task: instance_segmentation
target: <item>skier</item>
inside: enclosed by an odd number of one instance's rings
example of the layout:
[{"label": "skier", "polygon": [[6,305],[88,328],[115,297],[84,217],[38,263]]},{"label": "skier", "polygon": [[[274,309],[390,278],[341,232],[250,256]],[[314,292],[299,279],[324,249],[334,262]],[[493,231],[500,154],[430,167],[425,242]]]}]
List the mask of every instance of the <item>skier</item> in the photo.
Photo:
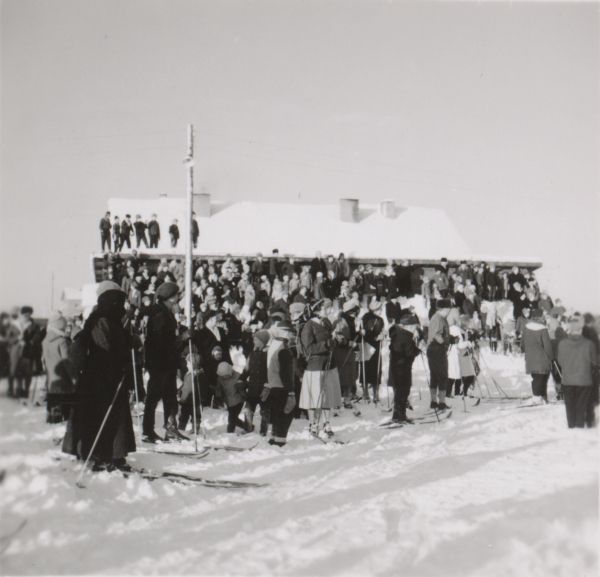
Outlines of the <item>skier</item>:
[{"label": "skier", "polygon": [[163,400],[165,439],[186,439],[177,429],[176,418],[178,411],[176,377],[180,362],[180,356],[176,346],[176,338],[177,322],[174,315],[178,310],[177,303],[179,288],[175,283],[165,282],[157,290],[155,297],[155,303],[150,312],[147,328],[147,335],[145,343],[145,353],[146,367],[150,375],[148,385],[143,424],[143,439],[147,442],[154,443],[161,439],[154,431],[156,407],[159,401]]},{"label": "skier", "polygon": [[381,309],[382,303],[374,299],[369,304],[369,309],[364,315],[361,320],[364,342],[371,346],[374,351],[370,358],[359,365],[362,372],[364,365],[364,377],[361,372],[361,380],[365,384],[364,397],[368,403],[370,399],[369,390],[369,384],[373,392],[373,400],[375,403],[379,402],[379,388],[381,373],[380,350],[381,342],[385,336],[384,329],[385,325],[383,319],[377,314]]},{"label": "skier", "polygon": [[397,422],[411,422],[406,413],[412,382],[412,366],[415,359],[421,352],[417,345],[419,321],[415,314],[404,315],[400,320],[399,312],[393,311],[393,315],[387,315],[391,325],[389,331],[390,341],[390,354],[389,369],[394,391],[394,406],[392,421]]},{"label": "skier", "polygon": [[125,370],[131,361],[131,345],[130,336],[123,328],[121,322],[125,312],[125,294],[118,285],[110,281],[103,281],[97,289],[98,305],[88,318],[83,329],[75,340],[70,357],[78,375],[75,404],[71,412],[62,448],[63,452],[75,455],[82,460],[86,460],[108,412],[108,416],[92,455],[94,470],[130,469],[125,459],[128,453],[135,452],[136,448],[127,390],[123,385]]},{"label": "skier", "polygon": [[[562,370],[562,388],[565,400],[566,415],[569,428],[583,428],[586,423],[590,397],[594,383],[594,373],[598,364],[598,352],[593,342],[582,336],[582,332],[584,328],[584,319],[576,315],[569,323],[569,337],[560,342],[558,348],[558,362]],[[593,426],[593,422],[587,422],[588,426]]]},{"label": "skier", "polygon": [[547,385],[551,369],[551,364],[554,359],[554,356],[548,330],[545,324],[543,310],[537,309],[531,313],[531,321],[526,324],[522,334],[521,345],[525,354],[526,373],[532,375],[532,390],[533,398],[532,402],[536,404],[547,402]]},{"label": "skier", "polygon": [[269,420],[268,403],[261,401],[261,397],[264,387],[268,380],[267,365],[267,353],[266,348],[270,338],[270,333],[265,330],[254,333],[253,338],[254,349],[248,356],[245,368],[241,375],[240,380],[246,383],[245,390],[246,397],[245,410],[245,420],[248,427],[251,431],[254,430],[253,419],[257,405],[260,405],[261,422],[260,427],[260,436],[266,436],[268,430]]},{"label": "skier", "polygon": [[332,328],[328,316],[331,312],[332,302],[328,299],[323,299],[313,306],[310,318],[303,327],[300,338],[301,347],[307,359],[307,366],[303,376],[299,407],[308,410],[309,420],[309,432],[314,435],[318,435],[318,426],[317,421],[323,412],[325,421],[323,427],[326,434],[330,437],[334,434],[330,426],[330,409],[342,405],[338,371],[332,358],[333,349],[344,338],[339,334],[336,339],[332,335]]},{"label": "skier", "polygon": [[451,309],[451,304],[449,300],[442,299],[436,302],[436,311],[429,322],[427,354],[430,373],[430,389],[431,397],[430,408],[435,409],[444,410],[448,408],[445,402],[446,388],[448,376],[448,365],[447,352],[449,341],[449,326],[446,320]]},{"label": "skier", "polygon": [[293,355],[288,346],[288,340],[295,335],[292,325],[289,321],[280,321],[271,328],[272,339],[267,352],[267,363],[268,381],[261,396],[261,402],[268,402],[272,429],[269,444],[282,447],[286,444],[287,434],[293,418],[293,410],[297,404],[294,391],[294,362]]}]

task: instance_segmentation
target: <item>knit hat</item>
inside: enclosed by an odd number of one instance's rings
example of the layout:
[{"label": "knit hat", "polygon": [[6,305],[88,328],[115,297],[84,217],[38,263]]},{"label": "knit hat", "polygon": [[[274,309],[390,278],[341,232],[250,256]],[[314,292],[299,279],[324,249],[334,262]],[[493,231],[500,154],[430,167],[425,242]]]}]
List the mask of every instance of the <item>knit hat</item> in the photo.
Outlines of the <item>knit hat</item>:
[{"label": "knit hat", "polygon": [[170,282],[165,282],[159,286],[156,292],[156,297],[163,300],[167,300],[172,297],[179,293],[179,287],[177,284]]},{"label": "knit hat", "polygon": [[437,310],[444,309],[449,309],[451,308],[451,304],[449,300],[447,299],[439,299],[436,304],[436,308]]},{"label": "knit hat", "polygon": [[96,294],[99,296],[104,293],[108,291],[114,290],[123,292],[120,286],[114,282],[106,280],[100,283],[97,288]]},{"label": "knit hat", "polygon": [[417,316],[413,314],[410,314],[403,316],[400,321],[400,324],[405,326],[410,325],[420,325],[419,320]]},{"label": "knit hat", "polygon": [[269,343],[270,336],[269,332],[265,330],[263,330],[256,332],[253,336],[253,338],[255,338],[259,340],[263,345],[267,345],[268,341]]},{"label": "knit hat", "polygon": [[221,362],[218,366],[217,371],[217,375],[223,377],[228,377],[232,375],[233,373],[233,366],[226,362]]},{"label": "knit hat", "polygon": [[544,318],[543,310],[539,309],[534,309],[531,314],[531,318],[536,320],[540,320]]}]

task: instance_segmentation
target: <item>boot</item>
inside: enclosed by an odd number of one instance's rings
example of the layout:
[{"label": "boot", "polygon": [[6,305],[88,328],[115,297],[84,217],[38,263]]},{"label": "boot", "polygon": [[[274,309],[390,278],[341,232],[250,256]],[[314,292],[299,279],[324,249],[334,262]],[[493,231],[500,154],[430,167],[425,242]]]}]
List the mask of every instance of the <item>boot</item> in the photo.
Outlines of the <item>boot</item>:
[{"label": "boot", "polygon": [[189,440],[189,438],[184,435],[177,429],[176,425],[172,422],[168,422],[164,427],[166,431],[165,436],[165,441],[174,440],[172,439],[181,440]]},{"label": "boot", "polygon": [[323,427],[323,430],[325,434],[329,437],[333,437],[334,436],[334,432],[332,430],[329,422],[326,422]]},{"label": "boot", "polygon": [[142,441],[145,442],[154,444],[157,442],[162,442],[164,438],[162,438],[153,431],[149,432],[147,432],[143,433],[142,437]]}]

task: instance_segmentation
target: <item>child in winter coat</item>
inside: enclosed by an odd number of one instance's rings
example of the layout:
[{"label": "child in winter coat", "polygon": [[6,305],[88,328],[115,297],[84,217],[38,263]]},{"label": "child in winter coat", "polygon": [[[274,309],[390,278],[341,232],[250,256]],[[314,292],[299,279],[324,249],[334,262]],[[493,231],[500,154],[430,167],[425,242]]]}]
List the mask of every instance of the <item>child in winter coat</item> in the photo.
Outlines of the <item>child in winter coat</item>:
[{"label": "child in winter coat", "polygon": [[268,381],[261,396],[261,402],[267,402],[272,423],[272,435],[269,441],[270,445],[282,446],[286,444],[287,434],[293,418],[293,410],[297,404],[294,389],[294,364],[293,355],[288,346],[288,340],[294,336],[294,331],[290,321],[280,321],[271,328],[272,339],[267,352],[267,367]]},{"label": "child in winter coat", "polygon": [[452,396],[452,390],[454,385],[454,394],[457,396],[461,395],[466,396],[470,387],[474,384],[475,376],[475,372],[472,360],[472,343],[466,339],[466,334],[457,326],[451,326],[449,330],[450,334],[450,346],[448,352],[448,382],[446,392],[447,396]]},{"label": "child in winter coat", "polygon": [[249,430],[254,430],[253,421],[254,413],[258,404],[260,404],[261,423],[260,428],[260,432],[261,436],[266,436],[269,424],[269,415],[267,403],[261,401],[261,396],[264,386],[268,382],[267,369],[267,355],[266,348],[270,338],[269,332],[265,330],[257,331],[253,336],[254,349],[248,356],[245,368],[240,378],[245,384],[246,403],[245,410],[245,418],[246,424]]},{"label": "child in winter coat", "polygon": [[217,372],[218,377],[217,384],[217,390],[220,396],[224,396],[228,409],[228,418],[227,433],[234,433],[236,426],[241,428],[246,432],[251,432],[244,421],[239,419],[239,415],[243,407],[245,399],[244,384],[239,380],[241,375],[236,371],[233,368],[229,363],[221,362],[218,367]]},{"label": "child in winter coat", "polygon": [[180,431],[185,431],[187,425],[194,412],[194,403],[195,401],[196,424],[196,433],[199,433],[201,420],[201,391],[207,387],[203,383],[206,378],[201,367],[202,359],[200,355],[193,353],[187,355],[186,362],[188,371],[185,376],[182,387],[178,391],[179,412],[178,417],[178,427]]}]

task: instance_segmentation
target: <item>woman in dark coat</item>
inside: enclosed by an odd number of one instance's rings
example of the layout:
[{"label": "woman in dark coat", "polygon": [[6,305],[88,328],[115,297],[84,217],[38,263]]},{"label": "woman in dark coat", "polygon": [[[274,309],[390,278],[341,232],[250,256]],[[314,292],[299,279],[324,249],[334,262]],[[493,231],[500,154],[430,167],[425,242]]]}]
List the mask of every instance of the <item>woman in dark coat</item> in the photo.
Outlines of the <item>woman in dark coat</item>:
[{"label": "woman in dark coat", "polygon": [[333,349],[333,358],[338,370],[341,392],[345,408],[352,409],[351,399],[356,393],[356,384],[358,373],[358,365],[356,360],[357,336],[355,325],[355,319],[360,309],[358,305],[353,301],[347,301],[344,305],[342,314],[338,320],[334,324],[334,328],[336,332],[344,337],[341,343]]},{"label": "woman in dark coat", "polygon": [[128,469],[125,459],[128,453],[135,452],[136,446],[126,386],[118,387],[125,377],[125,368],[131,360],[131,347],[130,336],[122,327],[121,320],[125,312],[124,306],[126,295],[115,282],[103,281],[98,288],[98,304],[86,322],[74,345],[76,351],[87,351],[72,358],[77,369],[78,375],[75,404],[71,412],[62,450],[83,460],[87,458],[116,392],[119,391],[92,455],[95,470],[120,468]]}]

